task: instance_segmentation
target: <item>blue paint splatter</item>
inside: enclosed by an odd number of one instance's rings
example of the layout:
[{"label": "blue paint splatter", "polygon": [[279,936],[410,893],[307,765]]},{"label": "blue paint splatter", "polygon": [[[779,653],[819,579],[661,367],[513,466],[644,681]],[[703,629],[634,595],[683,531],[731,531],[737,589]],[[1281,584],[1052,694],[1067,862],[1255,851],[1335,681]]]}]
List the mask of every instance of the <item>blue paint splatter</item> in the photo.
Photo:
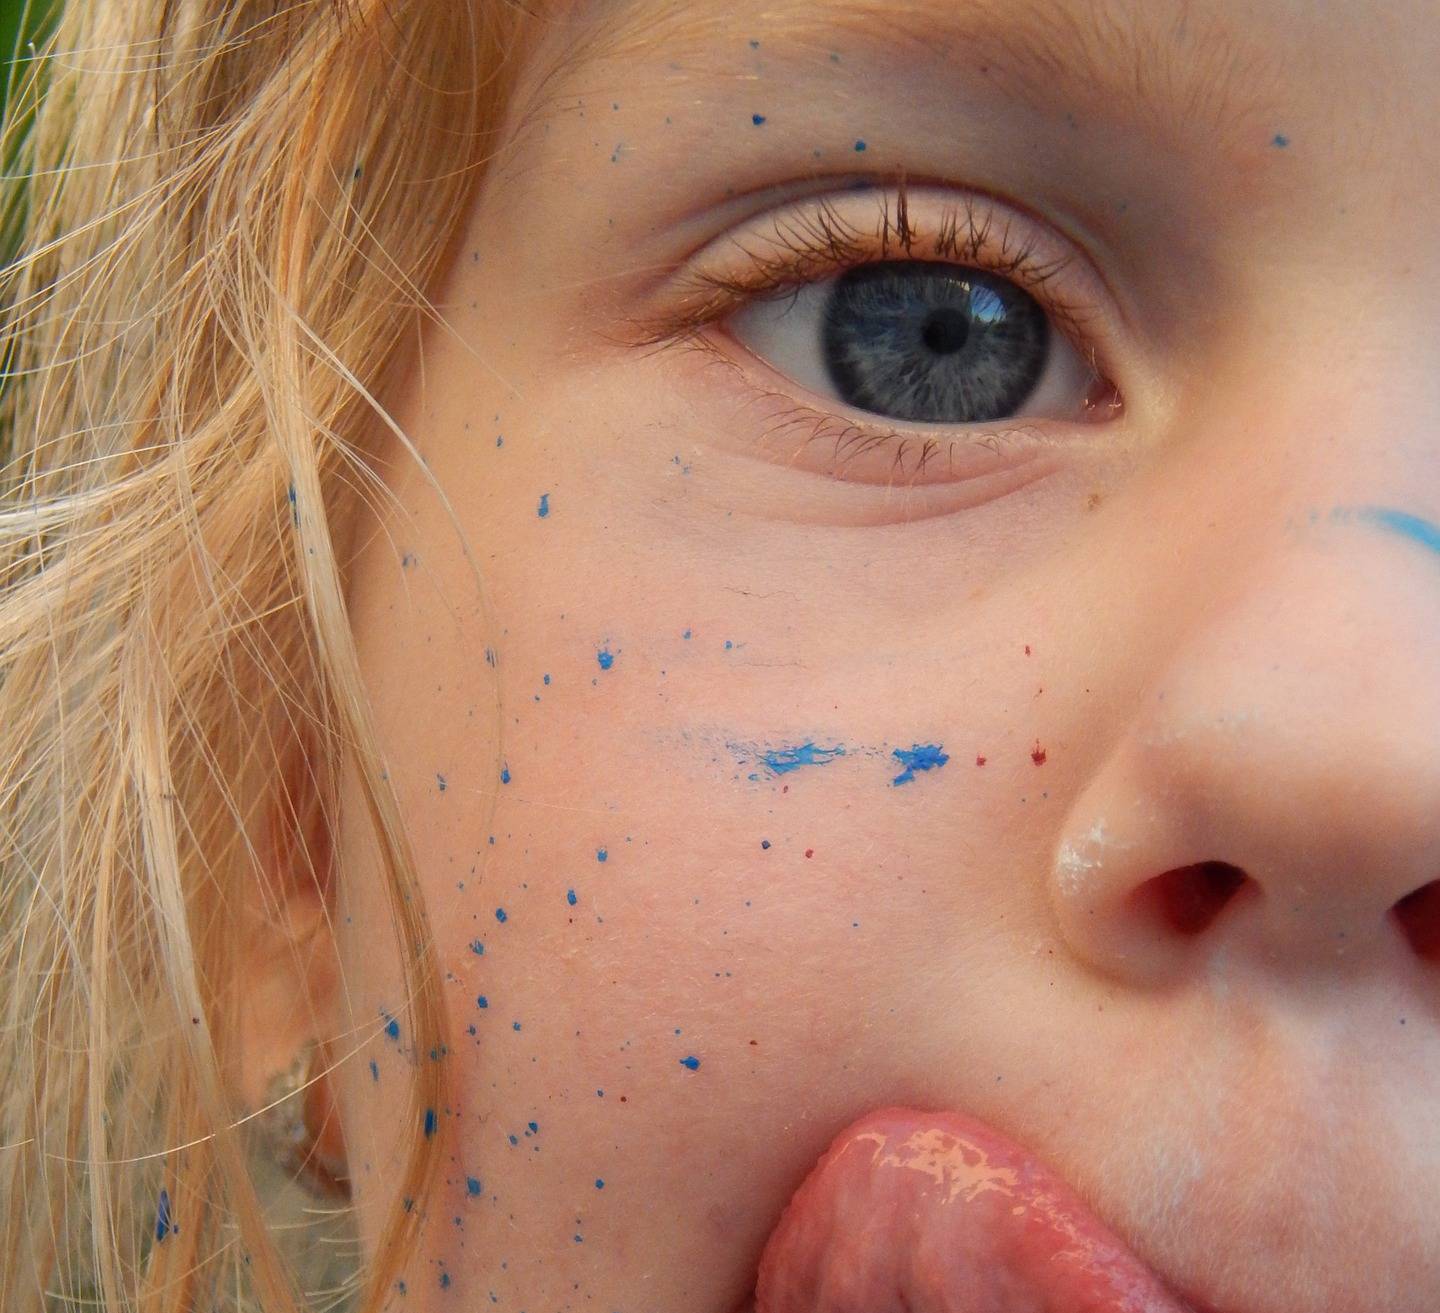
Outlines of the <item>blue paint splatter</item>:
[{"label": "blue paint splatter", "polygon": [[502,784],[508,784],[512,778],[508,768],[508,763],[502,767],[502,769],[500,777]]},{"label": "blue paint splatter", "polygon": [[369,1066],[372,1077],[373,1080],[378,1082],[379,1076],[378,1064],[374,1060],[370,1060]]},{"label": "blue paint splatter", "polygon": [[482,1191],[482,1183],[479,1178],[471,1177],[466,1177],[466,1183],[467,1193],[472,1197],[478,1197]]},{"label": "blue paint splatter", "polygon": [[854,144],[854,150],[858,153],[867,151],[867,142],[862,139],[857,139]]},{"label": "blue paint splatter", "polygon": [[608,850],[603,847],[596,850],[596,858],[597,862],[603,863],[608,860]]},{"label": "blue paint splatter", "polygon": [[758,113],[752,113],[752,124],[756,126],[763,125],[766,121],[766,116]]},{"label": "blue paint splatter", "polygon": [[426,1108],[424,1115],[423,1128],[424,1134],[427,1138],[433,1136],[435,1132],[437,1124],[437,1118],[434,1108]]},{"label": "blue paint splatter", "polygon": [[537,514],[539,518],[544,518],[548,517],[549,511],[549,498],[550,494],[548,492],[541,495],[538,506]]},{"label": "blue paint splatter", "polygon": [[482,994],[478,996],[476,1002],[479,1009],[488,1009],[488,997]]},{"label": "blue paint splatter", "polygon": [[566,899],[569,906],[574,906],[577,904],[578,900],[576,893],[573,888],[567,891]]},{"label": "blue paint splatter", "polygon": [[470,942],[470,949],[472,953],[478,956],[483,956],[485,951],[483,943],[478,940]]},{"label": "blue paint splatter", "polygon": [[700,1059],[692,1055],[679,1060],[681,1065],[692,1071],[697,1070],[700,1065]]},{"label": "blue paint splatter", "polygon": [[495,917],[497,922],[504,923],[508,919],[506,911],[503,907],[497,907],[495,910]]},{"label": "blue paint splatter", "polygon": [[1366,522],[1410,540],[1434,553],[1440,554],[1440,525],[1412,514],[1384,507],[1360,507],[1356,508],[1337,508],[1331,515],[1332,520],[1344,520],[1353,515]]},{"label": "blue paint splatter", "polygon": [[387,1023],[385,1027],[385,1033],[392,1039],[398,1039],[400,1032],[400,1027],[397,1019],[387,1016]]},{"label": "blue paint splatter", "polygon": [[838,745],[832,748],[819,748],[812,741],[798,746],[776,749],[763,754],[761,760],[768,770],[777,775],[788,773],[804,766],[814,766],[825,765],[836,757],[845,755],[844,745]]},{"label": "blue paint splatter", "polygon": [[941,745],[916,745],[909,749],[895,749],[892,754],[904,768],[901,774],[894,778],[891,785],[901,785],[914,781],[916,770],[927,771],[944,766],[950,758],[943,751]]},{"label": "blue paint splatter", "polygon": [[162,1187],[159,1192],[157,1207],[155,1231],[155,1238],[157,1243],[163,1241],[172,1229],[179,1229],[173,1227],[170,1200],[167,1190]]},{"label": "blue paint splatter", "polygon": [[614,660],[614,656],[607,647],[600,649],[597,653],[597,662],[602,670],[609,670],[613,666]]},{"label": "blue paint splatter", "polygon": [[1276,133],[1272,140],[1272,145],[1277,148],[1282,149],[1287,148],[1290,143],[1290,138],[1284,134]]}]

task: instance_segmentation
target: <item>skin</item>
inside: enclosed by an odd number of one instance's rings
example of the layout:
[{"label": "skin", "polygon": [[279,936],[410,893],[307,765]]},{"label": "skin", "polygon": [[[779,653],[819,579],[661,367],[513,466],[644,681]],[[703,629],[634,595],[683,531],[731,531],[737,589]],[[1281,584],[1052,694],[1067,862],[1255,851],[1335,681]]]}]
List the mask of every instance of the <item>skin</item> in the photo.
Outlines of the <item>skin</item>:
[{"label": "skin", "polygon": [[[1416,1313],[1440,1305],[1440,962],[1392,909],[1440,872],[1440,700],[1440,554],[1368,506],[1440,523],[1440,409],[1433,309],[1440,297],[1440,11],[1431,3],[1195,3],[1155,0],[1116,20],[1181,70],[1146,84],[1180,99],[1138,108],[1124,62],[1110,61],[1121,90],[1033,75],[1051,107],[1027,104],[1022,79],[948,32],[967,5],[914,6],[931,44],[898,50],[838,26],[824,38],[786,37],[830,4],[718,5],[698,30],[587,59],[546,81],[577,29],[560,23],[529,54],[504,141],[436,295],[451,331],[431,331],[392,408],[444,491],[485,585],[483,599],[448,511],[395,442],[384,473],[405,512],[357,525],[348,598],[382,744],[408,822],[445,983],[454,1102],[437,1119],[442,1169],[397,1308],[729,1313],[749,1298],[761,1249],[792,1192],[840,1128],[881,1105],[964,1109],[1034,1150],[1175,1288],[1226,1313]],[[1125,402],[1107,423],[1043,422],[1043,452],[963,453],[924,479],[773,433],[774,395],[839,412],[710,328],[714,354],[625,345],[626,324],[667,304],[666,276],[767,211],[900,168],[953,196],[974,188],[1008,199],[1094,271],[1101,366]],[[409,1036],[387,1037],[382,1013],[401,1015],[400,975],[355,780],[343,788],[330,1034],[348,1037],[333,1085],[366,1246],[395,1190]],[[1153,879],[1202,861],[1229,862],[1245,881],[1207,927],[1184,935],[1157,920]],[[893,748],[942,744],[949,762],[897,787]],[[846,755],[775,775],[756,754],[813,742]],[[1224,65],[1201,54],[1218,31],[1234,49]],[[1084,28],[1041,23],[1061,51]],[[1181,84],[1205,72],[1211,90],[1187,102]]]}]

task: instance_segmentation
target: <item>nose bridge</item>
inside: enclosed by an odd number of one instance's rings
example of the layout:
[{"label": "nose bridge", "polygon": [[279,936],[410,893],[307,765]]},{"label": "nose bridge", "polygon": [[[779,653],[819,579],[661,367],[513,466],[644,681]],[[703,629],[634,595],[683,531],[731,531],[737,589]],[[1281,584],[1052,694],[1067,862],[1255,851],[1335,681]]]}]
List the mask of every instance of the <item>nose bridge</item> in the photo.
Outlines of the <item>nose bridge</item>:
[{"label": "nose bridge", "polygon": [[[1154,584],[1172,637],[1139,691],[1129,723],[1074,805],[1057,850],[1050,891],[1065,933],[1081,956],[1121,975],[1168,977],[1200,957],[1240,959],[1273,975],[1367,965],[1440,979],[1440,633],[1440,393],[1391,361],[1399,393],[1386,408],[1364,404],[1375,382],[1360,384],[1330,412],[1323,434],[1278,430],[1272,399],[1267,432],[1258,414],[1235,425],[1236,440],[1197,445],[1188,459],[1235,462],[1243,433],[1273,445],[1254,463],[1272,474],[1239,497],[1213,470],[1183,495],[1184,477],[1167,480],[1169,494],[1186,507],[1139,568]],[[1155,614],[1141,603],[1133,639],[1142,646]],[[1308,450],[1317,458],[1297,465],[1294,454]]]}]

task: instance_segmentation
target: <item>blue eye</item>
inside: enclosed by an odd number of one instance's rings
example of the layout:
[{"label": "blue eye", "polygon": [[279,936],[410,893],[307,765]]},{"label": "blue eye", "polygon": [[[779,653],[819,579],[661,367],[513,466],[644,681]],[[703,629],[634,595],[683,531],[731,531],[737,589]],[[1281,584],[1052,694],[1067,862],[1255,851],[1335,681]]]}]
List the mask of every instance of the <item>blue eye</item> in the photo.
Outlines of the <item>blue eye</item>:
[{"label": "blue eye", "polygon": [[1082,419],[1099,379],[1096,373],[1063,334],[1054,331],[1048,315],[1036,299],[1012,282],[984,271],[950,263],[912,260],[869,263],[743,307],[730,319],[730,333],[753,353],[806,388],[861,411],[904,422],[953,426],[992,424],[1026,415],[1064,419]]}]

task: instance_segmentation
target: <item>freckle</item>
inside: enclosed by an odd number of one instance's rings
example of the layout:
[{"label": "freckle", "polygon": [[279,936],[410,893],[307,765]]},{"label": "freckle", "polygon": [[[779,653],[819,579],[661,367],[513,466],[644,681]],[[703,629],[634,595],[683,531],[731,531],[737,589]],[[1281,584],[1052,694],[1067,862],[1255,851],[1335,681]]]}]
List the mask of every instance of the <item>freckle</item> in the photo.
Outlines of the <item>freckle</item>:
[{"label": "freckle", "polygon": [[976,767],[982,767],[986,764],[987,758],[982,755],[977,755],[976,760]]},{"label": "freckle", "polygon": [[1047,752],[1042,749],[1037,739],[1035,748],[1031,754],[1032,760],[1037,767],[1045,764],[1047,757]]},{"label": "freckle", "polygon": [[1027,644],[1024,648],[1024,653],[1027,657],[1031,655],[1031,646]]},{"label": "freckle", "polygon": [[804,856],[808,859],[813,858],[814,852],[813,848],[805,849]]}]

